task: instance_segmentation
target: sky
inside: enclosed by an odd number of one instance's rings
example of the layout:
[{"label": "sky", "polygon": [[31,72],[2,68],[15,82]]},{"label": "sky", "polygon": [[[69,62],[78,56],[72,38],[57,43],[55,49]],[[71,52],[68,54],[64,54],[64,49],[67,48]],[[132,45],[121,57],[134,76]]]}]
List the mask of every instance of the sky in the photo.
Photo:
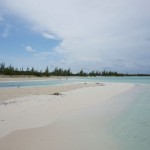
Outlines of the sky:
[{"label": "sky", "polygon": [[52,70],[56,67],[60,67],[66,69],[70,68],[74,73],[82,69],[87,72],[94,70],[108,70],[126,73],[150,73],[150,8],[149,10],[150,0],[73,0],[0,0],[0,62],[4,62],[8,65],[11,64],[17,67],[34,67],[39,70],[43,69],[47,66]]}]

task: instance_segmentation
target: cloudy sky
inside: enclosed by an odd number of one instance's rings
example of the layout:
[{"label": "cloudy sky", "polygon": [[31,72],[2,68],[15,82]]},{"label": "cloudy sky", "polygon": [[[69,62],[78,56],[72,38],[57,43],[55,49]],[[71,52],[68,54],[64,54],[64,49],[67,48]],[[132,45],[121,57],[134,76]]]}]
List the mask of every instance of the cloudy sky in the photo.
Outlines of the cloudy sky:
[{"label": "cloudy sky", "polygon": [[12,64],[17,67],[29,67],[33,66],[38,69],[43,69],[48,65],[52,70],[55,66],[66,68],[70,68],[74,72],[82,69],[86,71],[95,70],[110,70],[127,73],[150,73],[150,0],[0,0],[0,62],[4,62],[7,64]]}]

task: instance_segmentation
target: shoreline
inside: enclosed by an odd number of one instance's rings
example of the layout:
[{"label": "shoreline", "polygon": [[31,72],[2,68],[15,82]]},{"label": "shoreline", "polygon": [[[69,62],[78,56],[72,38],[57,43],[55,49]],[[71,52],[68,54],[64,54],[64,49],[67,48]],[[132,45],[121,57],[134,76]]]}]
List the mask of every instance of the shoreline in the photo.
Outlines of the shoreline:
[{"label": "shoreline", "polygon": [[69,76],[55,76],[45,77],[47,76],[43,77],[29,76],[10,76],[12,77],[6,76],[0,76],[0,82],[18,82],[23,81],[21,82],[32,81],[41,81],[54,80],[67,79],[72,77]]},{"label": "shoreline", "polygon": [[[121,83],[105,83],[103,86],[95,84],[91,85],[92,84],[84,84],[73,87],[73,85],[60,87],[61,93],[63,95],[57,95],[59,96],[49,94],[49,88],[46,92],[44,87],[43,89],[36,88],[36,95],[34,92],[33,88],[28,88],[23,90],[27,92],[31,92],[31,95],[27,95],[16,97],[11,96],[6,100],[9,104],[1,104],[0,125],[1,125],[0,132],[1,137],[0,142],[0,148],[5,149],[6,146],[9,150],[13,147],[7,147],[7,141],[11,146],[11,143],[20,146],[22,145],[18,144],[23,142],[22,139],[27,138],[22,136],[22,131],[25,135],[30,130],[31,135],[26,135],[32,137],[33,131],[39,128],[44,128],[43,135],[45,131],[46,126],[50,126],[56,124],[57,127],[59,120],[63,119],[64,117],[70,120],[67,116],[73,113],[77,112],[79,116],[82,111],[92,108],[98,105],[107,105],[114,102],[112,98],[129,90],[134,88],[135,84]],[[16,138],[16,133],[19,138],[15,141],[12,139]],[[36,141],[38,137],[34,137]],[[57,89],[58,91],[58,87],[54,87]],[[77,128],[81,128],[78,125]],[[11,92],[16,92],[15,90]],[[51,133],[52,132],[50,128]],[[8,139],[11,138],[11,140]],[[8,91],[7,94],[8,96]],[[46,135],[49,136],[51,135]],[[43,142],[45,141],[40,141]]]},{"label": "shoreline", "polygon": [[0,91],[0,102],[8,100],[13,98],[17,98],[22,97],[34,95],[51,95],[55,93],[67,92],[70,91],[83,88],[86,87],[94,87],[100,85],[98,86],[103,86],[103,83],[99,83],[98,85],[95,83],[72,83],[74,84],[70,84],[55,86],[39,86],[29,87],[15,88],[17,87],[9,88],[1,88]]}]

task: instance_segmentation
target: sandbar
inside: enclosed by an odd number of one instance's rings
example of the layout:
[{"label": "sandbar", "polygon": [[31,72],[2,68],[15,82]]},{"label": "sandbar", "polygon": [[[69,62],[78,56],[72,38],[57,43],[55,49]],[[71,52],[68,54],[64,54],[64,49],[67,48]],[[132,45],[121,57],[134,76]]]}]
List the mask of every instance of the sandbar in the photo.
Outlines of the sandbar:
[{"label": "sandbar", "polygon": [[[116,101],[115,97],[124,94],[130,90],[134,89],[134,84],[124,83],[104,83],[102,84],[90,83],[88,84],[82,84],[70,85],[55,87],[35,87],[15,89],[1,89],[0,91],[2,95],[0,107],[1,111],[0,116],[0,149],[5,150],[45,150],[49,149],[54,150],[58,150],[62,149],[67,150],[90,150],[92,149],[97,150],[101,149],[106,150],[114,149],[115,150],[120,149],[115,142],[111,137],[107,131],[105,131],[105,126],[107,126],[112,119],[122,111],[124,110],[128,102],[123,105],[116,105],[121,103]],[[59,95],[53,95],[54,92],[58,92],[62,94]],[[11,90],[13,91],[11,94]]]}]

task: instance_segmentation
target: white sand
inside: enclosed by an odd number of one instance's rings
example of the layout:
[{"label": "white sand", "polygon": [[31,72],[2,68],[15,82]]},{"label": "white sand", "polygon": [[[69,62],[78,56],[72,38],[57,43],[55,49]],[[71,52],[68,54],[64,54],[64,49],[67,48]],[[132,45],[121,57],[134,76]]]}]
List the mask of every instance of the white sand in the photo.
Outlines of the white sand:
[{"label": "white sand", "polygon": [[49,86],[33,87],[26,87],[16,88],[18,87],[14,88],[0,88],[0,103],[4,101],[4,103],[6,99],[7,100],[14,98],[35,95],[49,95],[55,93],[64,92],[80,88],[85,87],[97,86],[96,84],[92,83],[85,84],[83,83],[77,83],[75,84],[59,86]]},{"label": "white sand", "polygon": [[112,83],[105,83],[105,86],[85,87],[87,88],[77,89],[73,91],[64,92],[62,96],[42,95],[33,95],[10,99],[6,101],[10,103],[6,105],[0,104],[0,112],[0,149],[5,150],[45,150],[49,149],[54,150],[61,150],[59,149],[68,150],[98,150],[102,148],[103,150],[118,149],[117,145],[115,143],[111,138],[108,133],[104,131],[104,128],[125,106],[118,108],[115,106],[117,102],[112,98],[134,87],[134,84]]},{"label": "white sand", "polygon": [[43,77],[37,77],[30,75],[32,76],[21,75],[15,76],[17,75],[12,76],[6,75],[0,75],[0,82],[9,82],[13,81],[11,82],[24,81],[38,81],[36,80],[40,81],[49,80],[64,79],[68,79],[70,77],[64,77],[60,76],[56,77],[58,76]]}]

